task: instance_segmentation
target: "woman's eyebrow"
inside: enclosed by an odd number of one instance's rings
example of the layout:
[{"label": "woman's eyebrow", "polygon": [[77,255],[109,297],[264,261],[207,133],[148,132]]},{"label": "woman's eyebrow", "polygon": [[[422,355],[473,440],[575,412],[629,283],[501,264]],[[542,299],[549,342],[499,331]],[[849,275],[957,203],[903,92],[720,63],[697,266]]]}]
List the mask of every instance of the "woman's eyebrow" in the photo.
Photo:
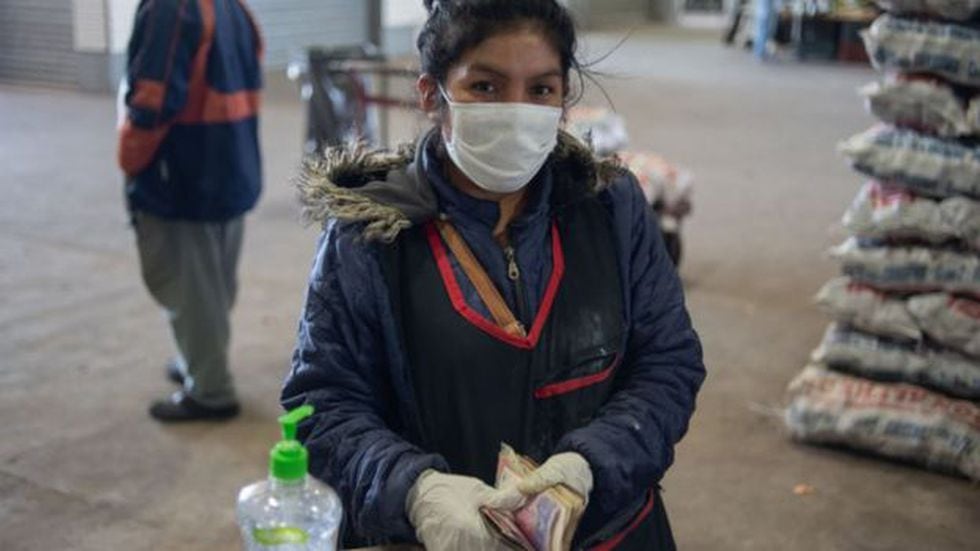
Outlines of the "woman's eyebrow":
[{"label": "woman's eyebrow", "polygon": [[556,77],[561,78],[563,73],[559,70],[552,70],[532,77],[533,80],[542,79]]},{"label": "woman's eyebrow", "polygon": [[504,71],[500,69],[485,63],[474,63],[470,68],[470,70],[475,72],[477,71],[481,72],[490,73],[498,77],[505,78],[509,78],[509,75]]},{"label": "woman's eyebrow", "polygon": [[[469,67],[472,72],[480,72],[489,73],[497,77],[505,79],[511,78],[507,72],[499,68],[486,63],[475,63]],[[534,80],[562,76],[561,70],[555,69],[530,77]]]}]

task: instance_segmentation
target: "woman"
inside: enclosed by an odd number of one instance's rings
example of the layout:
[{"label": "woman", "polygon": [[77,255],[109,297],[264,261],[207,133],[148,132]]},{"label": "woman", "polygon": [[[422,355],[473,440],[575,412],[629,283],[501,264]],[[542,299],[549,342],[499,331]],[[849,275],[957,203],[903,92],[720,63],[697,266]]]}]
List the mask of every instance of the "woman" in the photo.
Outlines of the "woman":
[{"label": "woman", "polygon": [[427,0],[429,18],[418,40],[423,72],[418,84],[422,107],[437,124],[412,147],[395,154],[335,151],[308,163],[301,184],[307,214],[326,223],[311,276],[293,367],[282,394],[285,408],[311,403],[318,412],[300,430],[311,456],[311,472],[339,490],[346,508],[345,543],[350,546],[418,540],[429,549],[500,549],[478,514],[479,506],[515,507],[514,494],[492,490],[497,452],[505,442],[543,465],[520,488],[520,499],[562,482],[589,499],[574,548],[664,549],[674,546],[657,488],[685,431],[704,375],[700,345],[686,312],[680,284],[635,178],[612,163],[596,161],[585,147],[558,130],[572,74],[577,69],[575,28],[568,13],[556,0]]}]

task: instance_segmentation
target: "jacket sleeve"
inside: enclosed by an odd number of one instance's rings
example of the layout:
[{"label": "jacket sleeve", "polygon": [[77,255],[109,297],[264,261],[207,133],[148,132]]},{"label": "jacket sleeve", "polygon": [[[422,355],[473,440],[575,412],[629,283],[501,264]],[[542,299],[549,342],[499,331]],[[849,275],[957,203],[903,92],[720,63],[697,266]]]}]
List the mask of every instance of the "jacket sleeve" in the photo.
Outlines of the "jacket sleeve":
[{"label": "jacket sleeve", "polygon": [[128,176],[136,175],[151,164],[172,123],[187,102],[189,83],[195,56],[200,46],[203,29],[197,0],[142,0],[139,5],[128,49],[127,83],[128,89],[125,100],[128,114],[120,129],[117,154],[119,165]]},{"label": "jacket sleeve", "polygon": [[449,470],[441,456],[424,453],[392,430],[400,423],[386,360],[385,331],[380,317],[385,309],[378,297],[387,296],[378,259],[353,231],[341,230],[334,224],[321,238],[307,293],[291,368],[282,393],[282,405],[288,410],[307,403],[314,406],[316,413],[299,427],[299,436],[310,452],[310,472],[336,489],[344,502],[346,533],[371,544],[415,540],[415,534],[405,511],[407,495],[419,474],[426,469]]},{"label": "jacket sleeve", "polygon": [[673,460],[673,447],[684,435],[695,406],[695,397],[705,377],[701,346],[686,309],[680,280],[668,255],[655,217],[631,175],[622,179],[607,192],[612,211],[626,296],[629,327],[627,346],[617,380],[616,392],[591,423],[566,435],[558,445],[558,451],[576,451],[586,458],[592,469],[595,481],[590,506],[596,516],[605,518],[633,502],[643,493],[657,484]]}]

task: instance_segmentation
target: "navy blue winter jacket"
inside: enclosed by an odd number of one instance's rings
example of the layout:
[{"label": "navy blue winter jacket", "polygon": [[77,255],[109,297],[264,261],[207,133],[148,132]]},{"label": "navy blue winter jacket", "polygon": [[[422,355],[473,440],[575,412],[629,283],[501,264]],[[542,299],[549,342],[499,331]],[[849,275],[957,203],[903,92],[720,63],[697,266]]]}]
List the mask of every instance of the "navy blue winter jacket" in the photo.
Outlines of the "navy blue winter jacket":
[{"label": "navy blue winter jacket", "polygon": [[[395,238],[400,229],[430,220],[440,212],[447,212],[499,289],[509,289],[499,247],[490,235],[499,214],[497,204],[468,197],[441,179],[431,133],[413,153],[404,150],[401,155],[333,151],[328,159],[308,163],[302,186],[308,214],[325,222],[312,271],[291,370],[281,395],[284,408],[310,403],[317,413],[300,427],[300,436],[311,453],[311,472],[340,491],[346,511],[348,545],[416,540],[406,514],[406,496],[419,474],[427,469],[449,470],[445,459],[413,445],[406,437],[407,427],[418,415],[405,353],[400,344],[378,255],[378,239]],[[688,316],[679,278],[665,250],[657,222],[634,178],[626,171],[611,171],[565,134],[557,150],[532,183],[527,207],[512,226],[511,240],[535,310],[545,288],[552,261],[547,239],[550,218],[547,195],[567,177],[552,170],[557,162],[580,162],[582,178],[611,179],[597,195],[612,215],[628,333],[627,351],[621,368],[630,373],[592,423],[566,434],[553,452],[576,451],[587,459],[595,478],[589,507],[611,512],[623,509],[660,481],[673,458],[673,448],[686,431],[695,406],[695,396],[705,376],[700,343]],[[469,306],[486,314],[482,302],[457,265],[456,270]],[[504,295],[515,312],[514,296]]]}]

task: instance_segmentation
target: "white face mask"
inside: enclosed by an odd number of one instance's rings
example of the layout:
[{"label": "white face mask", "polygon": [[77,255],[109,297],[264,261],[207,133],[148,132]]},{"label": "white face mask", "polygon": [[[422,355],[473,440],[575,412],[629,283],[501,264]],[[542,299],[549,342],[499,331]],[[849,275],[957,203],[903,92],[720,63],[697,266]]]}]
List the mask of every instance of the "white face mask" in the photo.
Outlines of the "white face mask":
[{"label": "white face mask", "polygon": [[451,138],[445,140],[447,151],[451,159],[461,171],[482,189],[496,193],[510,193],[522,189],[533,179],[557,144],[558,129],[563,109],[554,107],[520,103],[457,103],[450,100],[447,94],[442,91],[450,105],[451,119]]}]

